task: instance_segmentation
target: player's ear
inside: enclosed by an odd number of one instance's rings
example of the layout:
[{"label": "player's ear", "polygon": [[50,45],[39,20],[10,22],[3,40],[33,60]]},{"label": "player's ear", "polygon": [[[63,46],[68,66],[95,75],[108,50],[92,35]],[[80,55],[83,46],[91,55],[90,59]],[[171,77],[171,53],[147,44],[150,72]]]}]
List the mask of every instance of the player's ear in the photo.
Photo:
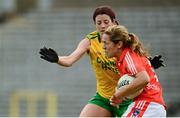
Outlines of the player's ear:
[{"label": "player's ear", "polygon": [[121,49],[123,46],[123,42],[121,41],[120,40],[117,44],[119,49]]}]

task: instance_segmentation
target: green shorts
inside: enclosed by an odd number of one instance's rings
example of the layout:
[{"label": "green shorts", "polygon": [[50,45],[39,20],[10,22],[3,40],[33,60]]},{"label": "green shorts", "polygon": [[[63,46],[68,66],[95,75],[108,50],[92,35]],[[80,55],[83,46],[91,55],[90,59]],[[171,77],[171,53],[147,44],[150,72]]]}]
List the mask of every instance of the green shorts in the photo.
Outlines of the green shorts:
[{"label": "green shorts", "polygon": [[107,99],[99,95],[101,94],[97,93],[96,94],[96,95],[91,98],[88,103],[91,104],[95,104],[107,110],[112,113],[112,116],[115,117],[115,116],[117,117],[121,117],[125,111],[126,111],[129,104],[132,103],[132,100],[125,101],[120,104],[119,107],[120,108],[114,107],[111,105],[110,106],[110,102],[109,99]]}]

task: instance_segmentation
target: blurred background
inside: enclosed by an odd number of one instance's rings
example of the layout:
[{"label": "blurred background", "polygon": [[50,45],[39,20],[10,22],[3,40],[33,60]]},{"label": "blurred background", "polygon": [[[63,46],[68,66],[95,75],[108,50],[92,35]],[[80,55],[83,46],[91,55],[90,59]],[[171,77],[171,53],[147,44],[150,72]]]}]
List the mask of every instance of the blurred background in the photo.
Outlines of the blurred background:
[{"label": "blurred background", "polygon": [[26,117],[26,116],[37,117],[53,116],[62,117],[78,117],[81,110],[90,98],[95,94],[96,86],[95,76],[90,64],[89,57],[86,55],[79,61],[69,68],[61,67],[55,64],[51,64],[43,60],[41,60],[38,53],[40,48],[44,46],[51,47],[57,51],[61,55],[68,55],[75,49],[79,41],[81,41],[87,34],[95,29],[92,18],[92,14],[95,8],[100,5],[108,5],[112,6],[116,13],[120,23],[128,27],[129,31],[138,35],[143,42],[150,50],[152,56],[159,54],[163,56],[166,67],[156,70],[163,88],[163,95],[168,108],[167,116],[174,117],[180,116],[180,83],[179,79],[180,75],[180,6],[180,0],[96,0],[0,0],[0,116],[3,117],[15,116]]}]

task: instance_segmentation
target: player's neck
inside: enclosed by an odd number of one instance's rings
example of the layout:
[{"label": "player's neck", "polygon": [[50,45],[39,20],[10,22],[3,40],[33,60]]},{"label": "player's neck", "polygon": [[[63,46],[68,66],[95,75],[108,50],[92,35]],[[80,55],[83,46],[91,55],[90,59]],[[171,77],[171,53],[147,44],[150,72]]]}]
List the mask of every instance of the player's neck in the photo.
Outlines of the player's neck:
[{"label": "player's neck", "polygon": [[122,50],[119,50],[115,56],[119,62],[119,60],[122,52]]}]

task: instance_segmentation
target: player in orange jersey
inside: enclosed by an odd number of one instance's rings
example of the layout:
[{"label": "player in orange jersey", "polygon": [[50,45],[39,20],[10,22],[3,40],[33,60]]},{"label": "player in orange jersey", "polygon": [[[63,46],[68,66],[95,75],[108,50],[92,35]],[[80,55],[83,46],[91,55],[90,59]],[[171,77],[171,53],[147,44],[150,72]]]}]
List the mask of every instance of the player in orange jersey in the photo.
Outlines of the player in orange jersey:
[{"label": "player in orange jersey", "polygon": [[110,26],[105,32],[103,35],[103,39],[105,52],[107,57],[109,58],[116,57],[116,64],[120,73],[121,76],[127,74],[130,76],[136,77],[135,78],[130,84],[125,86],[121,89],[119,90],[117,89],[115,93],[110,99],[112,105],[115,106],[121,103],[125,97],[142,89],[143,89],[143,91],[139,96],[135,97],[133,101],[130,105],[127,110],[123,115],[123,117],[166,117],[166,109],[165,111],[166,106],[163,99],[162,94],[162,88],[154,71],[148,59],[148,55],[147,51],[143,48],[142,44],[136,35],[132,34],[128,32],[127,28],[121,25],[113,25],[115,26]]}]

